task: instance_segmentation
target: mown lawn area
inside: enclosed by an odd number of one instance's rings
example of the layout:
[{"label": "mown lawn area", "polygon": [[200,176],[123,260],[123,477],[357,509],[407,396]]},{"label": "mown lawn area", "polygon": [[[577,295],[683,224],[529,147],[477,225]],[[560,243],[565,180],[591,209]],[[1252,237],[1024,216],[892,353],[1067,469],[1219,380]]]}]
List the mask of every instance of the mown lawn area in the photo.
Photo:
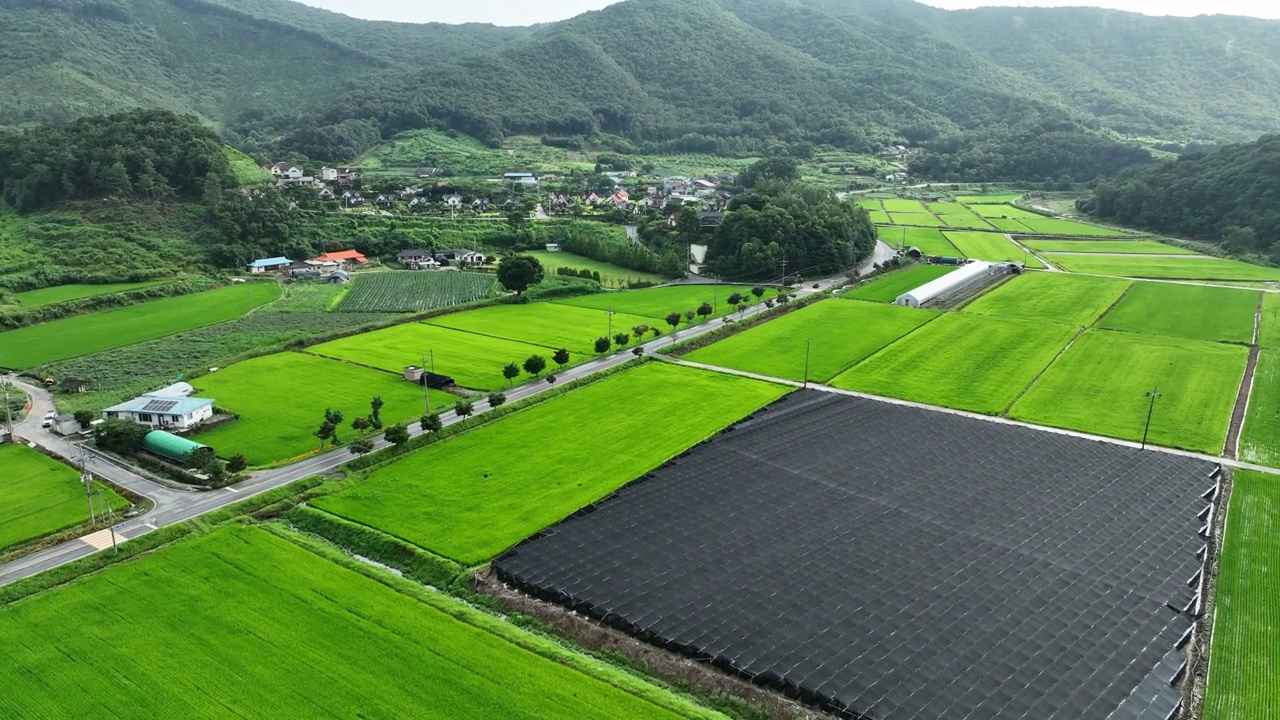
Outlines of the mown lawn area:
[{"label": "mown lawn area", "polygon": [[347,519],[372,526],[470,566],[487,561],[526,537],[596,501],[784,394],[788,388],[753,380],[654,362],[550,399],[489,424],[428,447],[374,472],[367,480],[339,494],[315,501],[313,505]]},{"label": "mown lawn area", "polygon": [[1037,219],[1027,218],[1017,218],[1035,234],[1049,235],[1095,237],[1124,236],[1128,234],[1120,230],[1069,220],[1038,217]]},{"label": "mown lawn area", "polygon": [[503,367],[512,361],[519,365],[529,356],[537,354],[547,358],[549,366],[556,367],[549,361],[552,351],[545,347],[419,323],[406,323],[381,330],[340,339],[308,348],[306,352],[321,356],[368,366],[399,374],[408,365],[422,365],[423,359],[427,357],[427,369],[433,366],[436,373],[453,377],[458,387],[488,391],[499,390],[507,384],[502,374]]},{"label": "mown lawn area", "polygon": [[1246,420],[1239,443],[1239,459],[1273,467],[1280,467],[1280,350],[1266,349],[1261,351],[1253,380]]},{"label": "mown lawn area", "polygon": [[281,290],[275,283],[248,283],[190,295],[160,299],[112,310],[73,317],[0,333],[0,367],[20,369],[129,345],[235,319],[247,313],[251,298],[254,307],[279,299]]},{"label": "mown lawn area", "polygon": [[916,226],[939,227],[946,226],[942,219],[935,215],[928,213],[919,213],[893,212],[889,213],[891,220],[894,225]]},{"label": "mown lawn area", "polygon": [[1152,255],[1199,255],[1193,251],[1151,240],[1047,240],[1029,239],[1021,242],[1034,251],[1061,253],[1094,253]]},{"label": "mown lawn area", "polygon": [[992,262],[1025,262],[1027,268],[1045,268],[1044,264],[1033,255],[1028,254],[1000,233],[948,231],[943,234],[965,257]]},{"label": "mown lawn area", "polygon": [[1119,299],[1132,282],[1125,280],[1045,272],[1028,272],[1001,285],[965,306],[963,312],[1057,322],[1079,326],[1090,326]]},{"label": "mown lawn area", "polygon": [[[0,443],[0,552],[35,539],[88,522],[90,518],[87,497],[77,471],[22,444]],[[95,483],[117,513],[130,507],[131,503],[107,486]]]},{"label": "mown lawn area", "polygon": [[978,195],[962,195],[955,198],[956,202],[966,205],[982,205],[986,204],[1003,205],[1013,202],[1023,195],[1019,193],[996,193],[998,194]]},{"label": "mown lawn area", "polygon": [[[710,304],[714,311],[712,317],[717,317],[737,310],[726,302],[727,298],[735,293],[749,296],[748,302],[753,305],[760,303],[751,292],[752,286],[736,285],[676,285],[672,286],[582,296],[552,301],[558,304],[603,311],[612,310],[619,313],[647,318],[650,325],[659,326],[665,333],[672,329],[665,322],[666,316],[673,312],[696,311],[703,302]],[[778,293],[774,288],[766,288],[762,298],[774,298]],[[694,322],[700,322],[701,318],[696,317]]]},{"label": "mown lawn area", "polygon": [[831,384],[842,388],[993,415],[1001,414],[1048,365],[1077,332],[1076,328],[1065,325],[959,313],[948,313],[833,379]]},{"label": "mown lawn area", "polygon": [[1141,440],[1149,404],[1147,393],[1157,387],[1160,394],[1152,416],[1150,443],[1216,454],[1222,451],[1233,407],[1248,355],[1246,348],[1215,343],[1103,330],[1088,330],[1009,412],[1012,418],[1040,424],[1130,440]]},{"label": "mown lawn area", "polygon": [[539,260],[548,275],[554,275],[557,267],[568,267],[577,270],[586,270],[600,273],[602,284],[608,287],[622,287],[632,282],[660,283],[666,281],[662,276],[652,273],[641,272],[567,252],[529,251],[518,254],[531,256]]},{"label": "mown lawn area", "polygon": [[1259,330],[1259,344],[1264,347],[1280,348],[1280,293],[1266,293],[1264,297],[1262,315]]},{"label": "mown lawn area", "polygon": [[594,352],[594,340],[609,333],[631,332],[632,328],[639,325],[658,326],[654,318],[616,312],[611,319],[607,311],[548,302],[533,302],[524,304],[506,304],[482,308],[433,318],[425,322],[430,325],[477,333],[483,335],[528,343],[552,349],[564,347],[576,353],[587,354]]},{"label": "mown lawn area", "polygon": [[1008,219],[1046,219],[1042,215],[1006,204],[983,204],[972,206],[969,211],[985,218]]},{"label": "mown lawn area", "polygon": [[50,718],[315,718],[319,717],[538,718],[632,717],[671,720],[682,717],[720,717],[682,698],[446,597],[390,576],[380,581],[261,528],[233,526],[165,548],[0,608],[0,629],[6,662],[0,664],[0,716]]},{"label": "mown lawn area", "polygon": [[917,200],[897,198],[886,198],[881,201],[883,209],[891,213],[901,212],[906,213],[927,213],[927,208],[923,203]]},{"label": "mown lawn area", "polygon": [[145,282],[101,284],[74,284],[55,286],[19,293],[14,296],[24,308],[31,309],[58,303],[168,284],[173,280],[155,280]]},{"label": "mown lawn area", "polygon": [[878,227],[877,231],[880,238],[892,246],[904,248],[916,247],[923,253],[927,255],[950,257],[958,257],[960,253],[943,235],[940,230],[930,228]]},{"label": "mown lawn area", "polygon": [[946,226],[951,228],[987,231],[992,230],[993,226],[983,219],[975,215],[965,214],[967,215],[944,215],[940,216]]},{"label": "mown lawn area", "polygon": [[[197,389],[197,396],[215,399],[216,405],[239,415],[235,421],[198,434],[194,439],[210,446],[223,458],[242,453],[251,465],[262,465],[312,454],[320,449],[319,441],[312,433],[323,423],[326,407],[342,411],[346,417],[339,429],[339,439],[346,443],[356,435],[350,424],[356,417],[369,416],[372,397],[380,396],[386,404],[380,412],[386,425],[418,417],[425,411],[423,388],[396,375],[304,353],[286,352],[247,360],[190,381]],[[433,401],[443,401],[444,393],[435,393]]]},{"label": "mown lawn area", "polygon": [[1164,335],[1216,342],[1252,343],[1255,316],[1259,299],[1258,292],[1228,288],[1149,282],[1137,282],[1114,309],[1099,325],[1109,329]]},{"label": "mown lawn area", "polygon": [[828,300],[816,303],[722,340],[685,356],[687,360],[796,380],[804,380],[807,339],[812,338],[809,363],[809,380],[823,382],[940,315],[932,311],[869,302]]},{"label": "mown lawn area", "polygon": [[1235,260],[1194,256],[1182,258],[1156,258],[1137,255],[1127,257],[1048,254],[1045,259],[1068,271],[1087,274],[1156,279],[1215,280],[1225,281],[1240,280],[1274,281],[1280,279],[1280,269],[1255,265]]},{"label": "mown lawn area", "polygon": [[1280,477],[1242,470],[1235,473],[1223,550],[1219,570],[1217,607],[1215,611],[1209,680],[1203,715],[1204,720],[1277,720],[1280,716],[1280,612]]},{"label": "mown lawn area", "polygon": [[943,276],[956,269],[957,266],[921,264],[917,264],[907,268],[882,275],[841,294],[841,298],[891,303],[899,296],[932,280]]}]

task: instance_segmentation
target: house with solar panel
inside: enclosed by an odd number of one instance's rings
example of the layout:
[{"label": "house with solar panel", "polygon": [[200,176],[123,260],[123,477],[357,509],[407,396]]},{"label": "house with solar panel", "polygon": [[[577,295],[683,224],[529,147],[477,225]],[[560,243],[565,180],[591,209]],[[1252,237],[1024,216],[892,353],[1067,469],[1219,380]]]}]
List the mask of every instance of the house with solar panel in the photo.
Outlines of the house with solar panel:
[{"label": "house with solar panel", "polygon": [[191,429],[213,417],[214,399],[190,397],[193,390],[186,382],[173,385],[105,409],[101,412],[104,419],[120,419],[151,428],[182,431]]}]

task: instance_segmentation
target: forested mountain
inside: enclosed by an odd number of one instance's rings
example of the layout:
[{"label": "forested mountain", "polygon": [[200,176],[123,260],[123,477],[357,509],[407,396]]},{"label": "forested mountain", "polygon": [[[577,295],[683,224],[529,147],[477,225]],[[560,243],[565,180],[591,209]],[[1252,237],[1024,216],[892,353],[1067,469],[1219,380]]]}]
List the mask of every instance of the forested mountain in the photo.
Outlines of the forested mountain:
[{"label": "forested mountain", "polygon": [[1115,181],[1099,184],[1093,197],[1081,202],[1081,209],[1105,219],[1136,227],[1221,243],[1232,253],[1255,253],[1268,255],[1273,261],[1280,261],[1280,180],[1280,135],[1269,135],[1251,143],[1226,146],[1212,153],[1185,156],[1175,161],[1128,173]]}]

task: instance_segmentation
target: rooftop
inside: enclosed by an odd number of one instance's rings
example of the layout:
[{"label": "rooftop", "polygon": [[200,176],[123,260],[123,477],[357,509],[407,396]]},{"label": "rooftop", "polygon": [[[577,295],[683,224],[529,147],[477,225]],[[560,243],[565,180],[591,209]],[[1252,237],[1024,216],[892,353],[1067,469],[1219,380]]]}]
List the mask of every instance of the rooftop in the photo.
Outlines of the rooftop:
[{"label": "rooftop", "polygon": [[292,262],[288,257],[276,257],[274,258],[261,259],[255,260],[248,264],[248,267],[269,267],[281,265],[286,265]]},{"label": "rooftop", "polygon": [[366,263],[367,259],[363,254],[353,249],[348,250],[325,253],[315,258],[319,262],[354,260],[360,263]]},{"label": "rooftop", "polygon": [[214,399],[190,397],[177,397],[147,394],[134,399],[105,409],[104,412],[123,413],[121,412],[135,413],[142,412],[162,415],[181,416],[186,415],[214,403]]}]

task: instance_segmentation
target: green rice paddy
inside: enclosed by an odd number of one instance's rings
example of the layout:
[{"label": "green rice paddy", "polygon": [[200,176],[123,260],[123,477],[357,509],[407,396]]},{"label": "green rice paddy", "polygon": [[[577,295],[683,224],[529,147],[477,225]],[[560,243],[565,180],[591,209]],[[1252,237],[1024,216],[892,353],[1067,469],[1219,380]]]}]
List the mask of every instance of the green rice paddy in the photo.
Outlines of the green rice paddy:
[{"label": "green rice paddy", "polygon": [[1248,355],[1248,349],[1224,344],[1103,330],[1089,330],[1053,365],[1009,414],[1013,419],[1129,440],[1141,440],[1149,406],[1147,393],[1158,387],[1159,396],[1151,419],[1150,443],[1215,454],[1222,452],[1231,414]]},{"label": "green rice paddy", "polygon": [[1131,283],[1125,280],[1044,272],[1028,272],[1003,284],[966,305],[963,312],[1064,323],[1079,326],[1090,326],[1120,298]]},{"label": "green rice paddy", "polygon": [[1126,257],[1049,254],[1044,257],[1065,270],[1078,273],[1140,278],[1200,280],[1244,280],[1273,281],[1280,280],[1280,269],[1254,265],[1236,260],[1190,256],[1183,258],[1155,258],[1139,256]]},{"label": "green rice paddy", "polygon": [[637,271],[567,252],[527,251],[519,254],[533,257],[539,260],[548,275],[554,275],[557,267],[568,267],[577,270],[586,270],[600,273],[602,283],[607,287],[621,287],[633,282],[663,283],[665,278],[656,274]]},{"label": "green rice paddy", "polygon": [[938,227],[946,226],[942,219],[935,215],[928,213],[919,213],[891,212],[890,217],[894,225]]},{"label": "green rice paddy", "polygon": [[1123,236],[1129,234],[1120,230],[1070,220],[1038,217],[1038,219],[1022,218],[1018,220],[1034,234],[1061,236],[1100,237]]},{"label": "green rice paddy", "polygon": [[1009,205],[976,205],[969,209],[974,213],[985,218],[1022,219],[1044,219],[1045,216],[1026,210]]},{"label": "green rice paddy", "polygon": [[989,223],[976,215],[942,215],[940,217],[946,226],[951,228],[987,231],[992,230],[993,226]]},{"label": "green rice paddy", "polygon": [[1216,342],[1252,343],[1255,315],[1259,300],[1259,292],[1218,287],[1148,282],[1139,282],[1134,284],[1116,307],[1099,325],[1104,328],[1179,337]]},{"label": "green rice paddy", "polygon": [[553,350],[562,346],[578,354],[592,354],[595,339],[610,333],[630,332],[633,327],[640,325],[656,326],[655,319],[617,312],[611,318],[607,311],[549,302],[534,302],[523,304],[507,304],[488,307],[437,317],[425,322],[430,325],[455,329],[492,337],[538,345]]},{"label": "green rice paddy", "polygon": [[[734,285],[694,285],[690,284],[582,296],[553,301],[557,304],[603,311],[612,310],[619,313],[647,318],[649,324],[660,327],[665,333],[671,329],[665,322],[665,317],[673,312],[696,311],[703,302],[710,304],[714,311],[711,317],[717,317],[735,310],[727,302],[727,298],[736,293],[748,295],[750,304],[760,303],[751,292],[752,286]],[[773,288],[767,288],[762,298],[773,298],[778,294]],[[701,322],[701,318],[695,318],[695,322]]]},{"label": "green rice paddy", "polygon": [[880,227],[876,229],[880,238],[892,246],[905,248],[916,247],[926,255],[949,257],[959,257],[961,253],[943,236],[942,231],[930,228]]},{"label": "green rice paddy", "polygon": [[[90,520],[87,495],[76,470],[21,444],[0,443],[0,552],[41,537],[86,523]],[[105,485],[94,483],[112,508],[119,513],[132,504]]]},{"label": "green rice paddy", "polygon": [[879,209],[871,209],[867,211],[870,219],[873,224],[891,224],[891,219],[889,214]]},{"label": "green rice paddy", "polygon": [[1153,255],[1199,255],[1193,251],[1151,240],[1048,240],[1028,239],[1021,242],[1029,248],[1039,252],[1068,253],[1091,253]]},{"label": "green rice paddy", "polygon": [[1265,347],[1280,348],[1280,293],[1265,293],[1263,301],[1262,314],[1259,331],[1259,344]]},{"label": "green rice paddy", "polygon": [[927,213],[927,208],[922,202],[910,199],[892,198],[886,198],[881,201],[883,209],[891,213]]},{"label": "green rice paddy", "polygon": [[1266,349],[1261,351],[1253,380],[1245,422],[1239,442],[1239,459],[1267,466],[1280,467],[1280,350]]},{"label": "green rice paddy", "polygon": [[1012,202],[1023,196],[1021,193],[996,193],[998,194],[980,195],[966,195],[958,196],[954,199],[960,203],[966,205],[979,205],[988,204],[1003,205]]},{"label": "green rice paddy", "polygon": [[902,294],[923,285],[956,269],[957,266],[921,264],[917,264],[904,269],[884,274],[844,292],[839,296],[843,298],[890,303]]},{"label": "green rice paddy", "polygon": [[14,296],[24,308],[30,309],[65,302],[103,295],[119,293],[167,284],[173,280],[155,280],[142,282],[102,284],[74,284],[55,286],[19,293]]},{"label": "green rice paddy", "polygon": [[783,386],[662,363],[650,363],[539,403],[487,425],[430,446],[375,472],[366,480],[341,493],[314,501],[312,505],[350,520],[369,525],[467,565],[483,563],[523,539],[599,499],[787,392]]},{"label": "green rice paddy", "polygon": [[965,257],[992,262],[1025,262],[1028,268],[1042,268],[1046,267],[1036,257],[1025,252],[1003,235],[996,233],[947,231],[943,234]]}]

